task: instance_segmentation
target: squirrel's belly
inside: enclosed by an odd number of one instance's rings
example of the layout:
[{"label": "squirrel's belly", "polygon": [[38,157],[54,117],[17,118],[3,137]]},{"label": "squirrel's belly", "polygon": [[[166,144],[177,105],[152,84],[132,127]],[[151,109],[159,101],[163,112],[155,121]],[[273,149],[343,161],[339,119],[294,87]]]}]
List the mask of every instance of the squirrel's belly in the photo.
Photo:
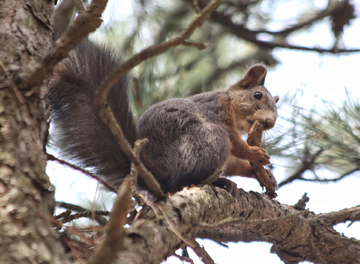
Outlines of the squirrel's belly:
[{"label": "squirrel's belly", "polygon": [[230,142],[227,134],[225,130],[221,125],[211,122],[193,103],[187,100],[175,99],[152,106],[140,119],[138,123],[138,131],[141,138],[147,137],[149,140],[148,144],[144,146],[143,150],[149,160],[143,162],[150,164],[154,167],[154,175],[159,181],[164,191],[174,192],[192,184],[198,184],[214,173],[216,169],[220,169],[225,162],[230,152]]}]

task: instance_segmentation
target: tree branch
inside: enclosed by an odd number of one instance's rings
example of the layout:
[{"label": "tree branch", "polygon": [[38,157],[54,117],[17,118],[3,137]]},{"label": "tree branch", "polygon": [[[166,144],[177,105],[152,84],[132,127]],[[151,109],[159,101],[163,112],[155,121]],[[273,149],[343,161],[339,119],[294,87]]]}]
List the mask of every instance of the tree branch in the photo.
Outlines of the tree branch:
[{"label": "tree branch", "polygon": [[[240,200],[236,201],[229,193],[222,189],[207,185],[200,188],[198,187],[186,188],[172,196],[160,205],[167,209],[165,213],[183,236],[188,236],[197,232],[204,226],[208,228],[218,229],[217,223],[222,223],[222,227],[231,226],[235,223],[229,219],[237,219],[238,230],[246,231],[255,235],[264,236],[264,240],[274,243],[272,250],[281,257],[285,263],[289,263],[306,260],[318,263],[342,263],[345,258],[348,263],[355,263],[360,257],[360,244],[358,240],[345,238],[331,228],[332,222],[328,222],[328,218],[305,211],[299,211],[290,206],[281,204],[262,195],[253,192],[247,193],[240,189]],[[172,232],[165,220],[156,217],[152,210],[143,210],[140,216],[125,232],[124,244],[133,245],[119,254],[120,261],[128,263],[157,263],[174,253],[176,249],[184,246],[182,240]],[[351,208],[348,214],[339,212],[343,220],[350,215],[357,221],[359,208]]]},{"label": "tree branch", "polygon": [[349,209],[344,209],[337,212],[335,212],[327,213],[319,215],[319,220],[320,218],[323,223],[325,223],[329,226],[333,226],[339,223],[343,223],[347,221],[355,222],[356,221],[360,221],[360,206],[357,206]]},{"label": "tree branch", "polygon": [[19,89],[28,89],[40,85],[46,77],[50,75],[54,67],[60,60],[65,58],[71,50],[75,48],[81,41],[84,38],[91,32],[95,31],[102,23],[101,16],[105,8],[108,1],[106,0],[93,0],[90,6],[77,17],[67,30],[55,44],[55,45],[35,68],[32,72],[21,76],[17,82]]},{"label": "tree branch", "polygon": [[61,164],[64,165],[65,165],[75,170],[77,170],[87,175],[96,180],[100,183],[102,184],[110,191],[117,193],[116,189],[113,187],[103,179],[100,177],[84,169],[66,161],[58,158],[50,154],[46,154],[48,155],[48,160],[56,161]]},{"label": "tree branch", "polygon": [[[279,183],[279,188],[297,179],[303,179],[302,176],[305,171],[310,169],[313,168],[316,158],[325,150],[323,149],[319,149],[315,154],[311,155],[309,154],[311,153],[305,153],[305,157],[302,162],[302,166],[292,175],[286,179]],[[306,148],[305,151],[308,151]]]},{"label": "tree branch", "polygon": [[[105,226],[108,221],[101,215],[108,215],[109,213],[110,212],[100,211],[92,211],[84,208],[80,206],[68,203],[62,202],[58,202],[57,200],[56,205],[57,207],[64,208],[77,211],[81,213],[85,213],[86,214],[76,215],[70,215],[69,213],[68,217],[69,221],[71,221],[80,217],[93,217],[93,215],[95,215],[94,220],[96,220],[100,225]],[[56,219],[60,219],[60,216],[55,216]],[[64,221],[61,222],[65,223]]]},{"label": "tree branch", "polygon": [[326,182],[324,183],[331,182],[336,182],[350,175],[355,172],[360,170],[360,168],[356,168],[354,169],[344,173],[339,176],[335,178],[329,179],[309,179],[301,177],[299,178],[298,179],[302,181],[320,182]]},{"label": "tree branch", "polygon": [[[331,53],[335,54],[340,53],[349,53],[360,52],[360,49],[340,49],[334,48],[330,49],[326,49],[314,47],[310,47],[291,45],[287,43],[268,42],[259,40],[257,38],[257,34],[261,32],[248,30],[243,25],[237,25],[232,22],[229,17],[218,12],[213,12],[210,19],[220,24],[226,28],[232,33],[240,38],[244,39],[257,45],[260,47],[267,49],[282,48],[298,50],[310,51],[314,51],[320,53]],[[268,33],[271,34],[271,32]]]},{"label": "tree branch", "polygon": [[251,31],[257,34],[258,33],[264,33],[272,35],[277,35],[286,36],[295,31],[310,26],[315,22],[333,14],[343,3],[344,2],[339,2],[334,5],[331,5],[333,1],[329,0],[326,9],[322,10],[310,18],[293,26],[285,26],[286,29],[277,31],[257,30]]},{"label": "tree branch", "polygon": [[304,194],[301,199],[299,199],[297,203],[294,206],[295,209],[300,210],[305,210],[306,206],[306,204],[309,200],[308,196],[307,198],[307,193],[304,193]]},{"label": "tree branch", "polygon": [[107,225],[106,229],[106,233],[102,241],[95,249],[94,254],[88,263],[91,264],[111,264],[115,260],[117,256],[117,252],[124,249],[123,236],[124,238],[124,229],[123,227],[126,223],[126,218],[128,211],[132,206],[132,202],[130,192],[131,178],[126,178],[123,182],[119,188],[118,194],[118,198],[115,202],[112,210],[110,215],[110,219]]}]

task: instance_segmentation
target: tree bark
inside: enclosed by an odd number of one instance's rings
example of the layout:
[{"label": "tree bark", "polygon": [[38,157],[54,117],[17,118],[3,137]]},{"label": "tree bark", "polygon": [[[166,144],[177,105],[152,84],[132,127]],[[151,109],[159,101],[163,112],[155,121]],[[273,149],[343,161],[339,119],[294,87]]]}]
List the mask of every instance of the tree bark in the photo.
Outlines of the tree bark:
[{"label": "tree bark", "polygon": [[[140,217],[125,232],[124,244],[127,248],[119,254],[119,263],[159,263],[175,252],[178,248],[186,245],[179,236],[174,233],[174,228],[188,241],[193,241],[197,232],[202,229],[211,230],[217,230],[221,228],[231,227],[254,235],[258,241],[265,241],[273,243],[272,252],[277,254],[285,263],[296,263],[306,260],[318,263],[360,263],[360,241],[342,236],[331,227],[335,224],[349,220],[357,222],[360,218],[360,206],[334,213],[316,215],[306,210],[296,210],[294,207],[282,204],[263,195],[253,192],[248,193],[240,189],[241,195],[238,201],[223,189],[207,185],[200,188],[198,187],[187,188],[175,194],[166,201],[151,205],[151,209],[145,207]],[[161,206],[167,217],[163,218],[161,212],[156,209]],[[251,235],[246,238],[251,241]],[[241,234],[237,242],[241,240]],[[233,241],[237,240],[233,237]]]},{"label": "tree bark", "polygon": [[53,215],[54,203],[54,189],[45,172],[47,158],[45,150],[48,129],[46,113],[47,79],[40,85],[25,93],[18,89],[21,80],[20,75],[33,69],[44,56],[50,47],[52,36],[51,23],[54,10],[53,1],[45,0],[16,0],[2,0],[0,4],[0,110],[0,263],[64,263],[64,255],[61,245],[49,219]]}]

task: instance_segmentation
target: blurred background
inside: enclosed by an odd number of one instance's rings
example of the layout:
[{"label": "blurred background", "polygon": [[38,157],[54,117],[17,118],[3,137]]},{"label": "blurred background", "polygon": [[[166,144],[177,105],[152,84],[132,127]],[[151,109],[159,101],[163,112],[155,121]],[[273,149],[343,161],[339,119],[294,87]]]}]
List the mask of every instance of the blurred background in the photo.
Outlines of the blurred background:
[{"label": "blurred background", "polygon": [[[261,62],[269,66],[265,85],[273,95],[280,95],[277,125],[264,137],[264,147],[271,156],[271,168],[280,186],[276,200],[293,206],[305,192],[310,199],[306,207],[315,213],[324,213],[360,205],[359,187],[360,183],[360,65],[360,18],[360,1],[315,0],[229,0],[222,3],[207,22],[191,36],[190,41],[203,43],[209,47],[202,50],[187,46],[179,46],[141,64],[129,72],[131,105],[136,121],[150,105],[174,97],[184,97],[219,88],[225,88],[242,78],[248,66],[255,62]],[[89,37],[93,41],[111,46],[116,54],[126,59],[148,46],[161,43],[179,34],[196,14],[196,9],[204,6],[207,1],[198,1],[197,5],[190,1],[152,1],[144,0],[120,1],[110,0],[103,16],[103,26]],[[114,196],[104,191],[93,181],[81,174],[54,162],[49,162],[47,170],[56,189],[56,200],[80,205],[87,209],[110,210]],[[217,263],[283,263],[276,255],[270,253],[271,244],[263,242],[243,243],[226,243],[227,247],[205,239],[198,242],[203,245]],[[360,239],[360,223],[348,223],[336,225],[336,230],[349,237]],[[233,177],[239,188],[262,192],[257,180]],[[63,0],[58,3],[59,13],[62,7],[66,16],[56,16],[59,22],[74,18],[72,1]],[[50,141],[48,152],[62,154],[60,150]],[[181,263],[179,259],[172,257],[165,263]],[[197,263],[202,262],[189,250],[190,257]]]}]

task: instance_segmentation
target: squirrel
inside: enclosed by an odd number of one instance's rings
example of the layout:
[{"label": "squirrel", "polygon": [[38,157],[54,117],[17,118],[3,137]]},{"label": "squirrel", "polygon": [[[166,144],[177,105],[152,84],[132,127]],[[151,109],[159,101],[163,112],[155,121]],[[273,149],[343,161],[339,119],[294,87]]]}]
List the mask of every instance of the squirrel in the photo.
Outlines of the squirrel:
[{"label": "squirrel", "polygon": [[[124,133],[126,139],[133,147],[135,140],[147,137],[149,141],[140,152],[140,159],[157,180],[165,193],[174,193],[186,186],[197,185],[201,183],[220,169],[222,176],[231,176],[235,175],[256,178],[249,161],[256,165],[269,165],[269,156],[263,148],[249,146],[240,136],[248,133],[253,123],[257,120],[263,124],[265,130],[273,128],[277,117],[277,108],[278,96],[273,97],[264,85],[267,68],[261,64],[256,64],[248,69],[244,77],[229,88],[207,92],[185,98],[176,98],[161,102],[150,107],[139,119],[136,126],[129,106],[128,89],[128,77],[123,77],[112,87],[107,97],[107,101]],[[115,187],[119,186],[130,170],[131,164],[129,158],[124,154],[110,130],[101,120],[94,105],[95,91],[103,79],[114,69],[122,63],[122,58],[114,55],[107,47],[96,45],[88,40],[83,40],[68,56],[55,67],[50,83],[49,99],[51,122],[56,128],[56,138],[59,143],[63,153],[83,167],[91,169]],[[221,176],[213,185],[224,187],[233,193],[237,184]],[[147,189],[145,184],[140,178],[137,185],[141,189]]]}]

